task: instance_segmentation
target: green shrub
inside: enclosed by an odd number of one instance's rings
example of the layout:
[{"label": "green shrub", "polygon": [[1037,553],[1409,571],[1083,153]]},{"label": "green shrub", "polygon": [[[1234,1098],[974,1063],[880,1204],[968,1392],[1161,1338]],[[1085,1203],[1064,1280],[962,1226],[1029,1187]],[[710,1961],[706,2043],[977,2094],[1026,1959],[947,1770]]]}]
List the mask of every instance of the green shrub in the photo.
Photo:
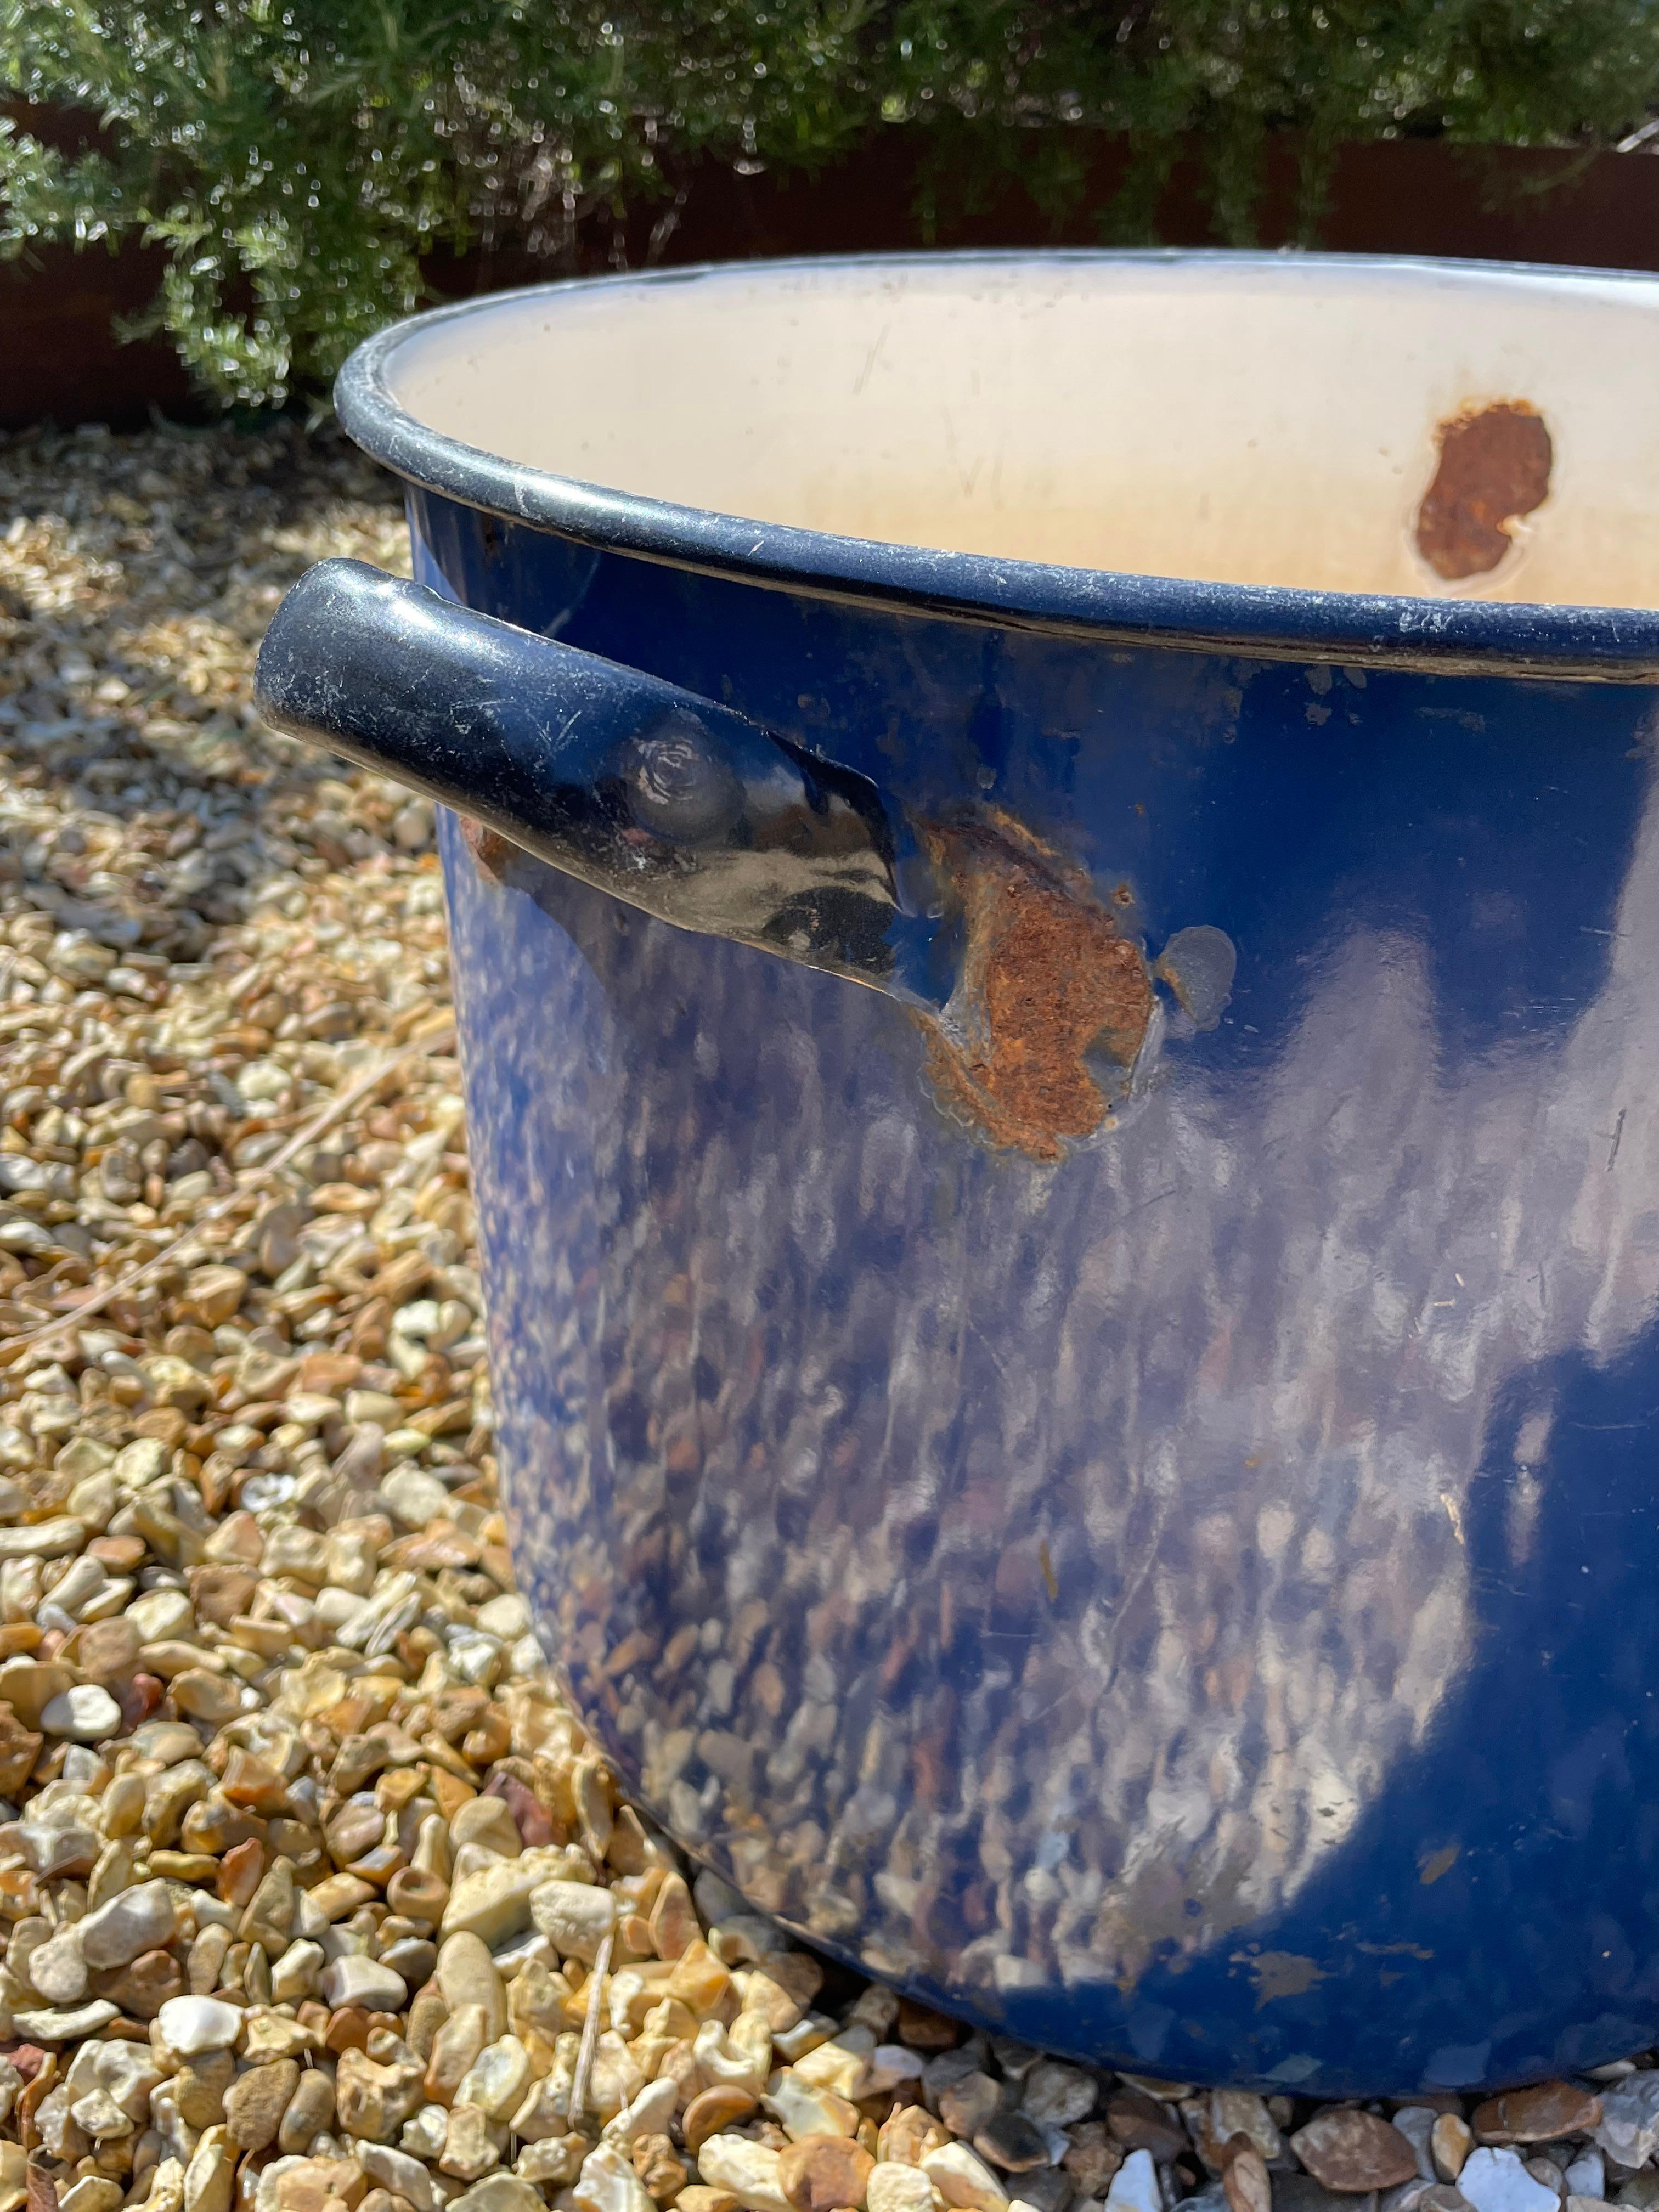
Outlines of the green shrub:
[{"label": "green shrub", "polygon": [[1030,126],[1068,124],[1126,133],[1133,153],[1127,186],[1098,221],[1102,237],[1147,237],[1160,184],[1179,145],[1200,145],[1218,236],[1249,240],[1270,133],[1302,132],[1302,233],[1312,236],[1330,157],[1340,140],[1431,131],[1471,140],[1595,145],[1642,119],[1659,86],[1659,10],[1642,0],[1119,0],[1110,9],[1073,0],[0,0],[0,85],[14,100],[86,116],[82,145],[67,152],[14,124],[0,125],[1,251],[18,255],[38,241],[157,242],[168,257],[149,326],[166,328],[201,385],[227,402],[266,404],[321,387],[356,340],[427,296],[422,261],[436,249],[511,248],[570,268],[581,225],[596,213],[655,206],[660,241],[698,161],[808,167],[887,125],[921,130],[935,195],[1010,169],[1054,207],[1075,198],[1084,172],[1084,133]]}]

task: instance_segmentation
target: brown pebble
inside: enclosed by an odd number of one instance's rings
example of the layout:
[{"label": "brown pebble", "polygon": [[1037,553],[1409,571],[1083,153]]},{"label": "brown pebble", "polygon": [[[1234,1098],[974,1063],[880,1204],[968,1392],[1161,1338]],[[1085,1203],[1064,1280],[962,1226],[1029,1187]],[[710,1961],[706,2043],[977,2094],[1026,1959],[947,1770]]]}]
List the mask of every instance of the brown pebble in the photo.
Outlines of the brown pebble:
[{"label": "brown pebble", "polygon": [[335,2009],[331,2015],[325,2039],[325,2049],[337,2055],[349,2049],[366,2050],[369,2027],[369,2017],[367,2010],[360,2007],[347,2006]]},{"label": "brown pebble", "polygon": [[1139,2088],[1124,2083],[1112,2092],[1106,2104],[1106,2121],[1114,2136],[1129,2150],[1146,2149],[1159,2164],[1170,2162],[1188,2148],[1188,2136],[1158,2100]]},{"label": "brown pebble", "polygon": [[1010,2173],[1021,2173],[1048,2166],[1051,2163],[1047,2141],[1033,2122],[1024,2112],[1006,2108],[994,2112],[972,2133],[972,2146],[978,2154],[993,2166]]},{"label": "brown pebble", "polygon": [[961,2038],[961,2024],[911,1999],[901,1997],[895,2031],[897,2040],[910,2048],[920,2051],[939,2051],[954,2048]]},{"label": "brown pebble", "polygon": [[94,1538],[87,1547],[88,1555],[94,1559],[113,1576],[124,1576],[135,1573],[143,1565],[148,1550],[142,1539],[133,1536],[106,1536]]},{"label": "brown pebble", "polygon": [[526,1848],[550,1844],[556,1840],[552,1819],[532,1790],[514,1776],[498,1772],[491,1779],[483,1795],[499,1797],[506,1803]]},{"label": "brown pebble", "polygon": [[223,2121],[225,2096],[234,2076],[234,2062],[230,2051],[198,2054],[173,2077],[174,2095],[180,2117],[191,2127],[203,2130]]},{"label": "brown pebble", "polygon": [[469,1801],[478,1793],[442,1767],[434,1765],[431,1778],[431,1789],[440,1813],[446,1820],[452,1820],[463,1804]]},{"label": "brown pebble", "polygon": [[254,1754],[240,1747],[233,1747],[220,1785],[222,1796],[233,1805],[260,1814],[284,1814],[290,1808],[287,1786],[283,1776]]},{"label": "brown pebble", "polygon": [[739,2201],[734,2194],[726,2190],[700,2184],[690,2185],[682,2190],[677,2200],[678,2212],[738,2212]]},{"label": "brown pebble", "polygon": [[336,2107],[334,2085],[325,2069],[314,2067],[305,2069],[280,2122],[277,2139],[279,2150],[287,2154],[304,2154],[319,2134],[332,2127]]},{"label": "brown pebble", "polygon": [[222,1565],[203,1565],[191,1570],[188,1577],[191,1602],[198,1617],[228,1629],[234,1619],[246,1613],[258,1584],[258,1577],[244,1567]]},{"label": "brown pebble", "polygon": [[449,1898],[449,1887],[438,1876],[415,1868],[402,1868],[392,1875],[386,1888],[386,1900],[393,1912],[431,1927],[438,1925]]},{"label": "brown pebble", "polygon": [[424,2063],[429,2059],[433,2043],[449,2014],[449,2006],[434,1983],[428,1983],[417,1992],[410,2007],[406,2038],[412,2052]]},{"label": "brown pebble", "polygon": [[1231,2212],[1272,2212],[1272,2192],[1267,2167],[1261,2154],[1253,2148],[1247,2147],[1238,2150],[1226,2164],[1223,2177],[1223,2187]]},{"label": "brown pebble", "polygon": [[250,1837],[232,1846],[221,1860],[216,1884],[217,1893],[221,1899],[241,1910],[251,1902],[264,1869],[265,1850],[258,1838]]},{"label": "brown pebble", "polygon": [[1505,2093],[1478,2105],[1468,2123],[1478,2142],[1489,2145],[1504,2147],[1550,2141],[1567,2135],[1589,2131],[1600,2124],[1602,2115],[1601,2099],[1586,2087],[1556,2079],[1526,2088]]},{"label": "brown pebble", "polygon": [[164,1695],[164,1686],[157,1677],[140,1671],[114,1690],[121,1710],[124,1733],[131,1733],[158,1711]]},{"label": "brown pebble", "polygon": [[837,2212],[837,2209],[862,2204],[868,2178],[876,2162],[868,2151],[846,2136],[816,2133],[799,2138],[779,2154],[778,2183],[796,2212]]},{"label": "brown pebble", "polygon": [[710,2136],[742,2124],[757,2108],[758,2100],[751,2091],[736,2083],[718,2083],[697,2094],[685,2109],[682,2121],[682,2132],[686,2147],[694,2157]]},{"label": "brown pebble", "polygon": [[125,1617],[118,1616],[87,1625],[80,1632],[77,1646],[77,1662],[82,1673],[100,1685],[110,1686],[131,1677],[137,1668],[141,1641],[137,1628]]},{"label": "brown pebble", "polygon": [[1408,2140],[1388,2122],[1355,2107],[1337,2107],[1321,2112],[1291,2138],[1291,2146],[1304,2166],[1322,2186],[1339,2192],[1360,2193],[1396,2186],[1417,2177],[1416,2154]]},{"label": "brown pebble", "polygon": [[1436,2171],[1442,2183],[1455,2183],[1474,2145],[1472,2130],[1460,2115],[1447,2112],[1436,2120],[1431,2136],[1431,2156]]},{"label": "brown pebble", "polygon": [[1061,2162],[1065,2171],[1070,2175],[1079,2195],[1091,2198],[1103,2198],[1127,2153],[1103,2122],[1091,2120],[1074,2124],[1066,2130],[1071,2144]]},{"label": "brown pebble", "polygon": [[19,1798],[44,1742],[44,1735],[21,1728],[10,1705],[0,1700],[0,1794],[13,1799]]},{"label": "brown pebble", "polygon": [[167,1952],[157,1949],[142,1954],[112,1978],[100,1984],[100,1993],[136,2020],[153,2021],[163,2004],[184,1991],[184,1973],[179,1961]]},{"label": "brown pebble", "polygon": [[234,2081],[224,2100],[225,2121],[231,2142],[249,2154],[262,2151],[276,2139],[281,2123],[299,2085],[301,2069],[293,2059],[281,2059],[254,2066]]}]

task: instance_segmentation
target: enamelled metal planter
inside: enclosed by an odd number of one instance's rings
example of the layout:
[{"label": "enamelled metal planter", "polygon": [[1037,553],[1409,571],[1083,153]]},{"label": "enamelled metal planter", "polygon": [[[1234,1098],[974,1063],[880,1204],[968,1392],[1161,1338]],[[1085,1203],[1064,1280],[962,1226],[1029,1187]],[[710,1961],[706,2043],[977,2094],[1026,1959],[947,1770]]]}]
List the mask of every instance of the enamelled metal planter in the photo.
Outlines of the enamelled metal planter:
[{"label": "enamelled metal planter", "polygon": [[539,289],[421,317],[361,349],[338,387],[346,428],[407,482],[416,583],[330,562],[295,586],[261,654],[266,715],[439,798],[504,1478],[520,1571],[545,1642],[605,1748],[672,1836],[769,1914],[904,1988],[1043,2045],[1152,2074],[1333,2094],[1494,2085],[1610,2059],[1659,2033],[1659,283],[1616,275],[1306,258],[1044,254],[744,266]]}]

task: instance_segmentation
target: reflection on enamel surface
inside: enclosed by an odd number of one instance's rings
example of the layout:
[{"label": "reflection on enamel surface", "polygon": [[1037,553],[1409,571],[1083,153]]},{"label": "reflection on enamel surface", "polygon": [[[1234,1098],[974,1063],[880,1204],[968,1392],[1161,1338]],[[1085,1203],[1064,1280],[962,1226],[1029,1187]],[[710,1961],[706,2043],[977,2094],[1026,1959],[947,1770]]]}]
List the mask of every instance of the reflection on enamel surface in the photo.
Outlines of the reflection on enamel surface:
[{"label": "reflection on enamel surface", "polygon": [[[1609,1362],[1653,1321],[1658,1289],[1659,827],[1650,799],[1628,864],[1605,969],[1589,1000],[1517,1049],[1450,1050],[1425,939],[1330,917],[1281,1040],[1248,1087],[1185,1063],[1117,1138],[1048,1170],[974,1146],[928,1101],[917,1041],[893,1007],[740,950],[699,944],[550,878],[489,884],[451,854],[508,1475],[537,1601],[583,1702],[679,1838],[729,1867],[755,1900],[895,1976],[980,1990],[993,2009],[1027,1986],[1137,1984],[1285,1911],[1431,1735],[1471,1663],[1476,1600],[1465,1516],[1500,1398],[1569,1349]],[[1508,1486],[1507,1548],[1517,1569],[1532,1557],[1548,1483],[1553,1413],[1547,1380],[1520,1413]],[[1308,1989],[1323,1972],[1251,1958],[1255,1979]],[[542,1012],[505,1038],[505,1006],[534,988]]]}]

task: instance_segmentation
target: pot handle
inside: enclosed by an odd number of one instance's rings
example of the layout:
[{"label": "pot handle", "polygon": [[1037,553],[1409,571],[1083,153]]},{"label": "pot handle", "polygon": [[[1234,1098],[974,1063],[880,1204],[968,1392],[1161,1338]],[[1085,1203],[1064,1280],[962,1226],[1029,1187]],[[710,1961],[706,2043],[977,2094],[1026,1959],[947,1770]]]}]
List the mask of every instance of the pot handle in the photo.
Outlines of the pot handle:
[{"label": "pot handle", "polygon": [[818,758],[733,710],[643,673],[452,604],[432,591],[346,558],[316,565],[289,590],[270,624],[257,659],[254,700],[271,727],[328,747],[477,821],[550,865],[676,926],[741,942],[936,1010],[949,995],[930,871],[902,816],[865,776]]}]

